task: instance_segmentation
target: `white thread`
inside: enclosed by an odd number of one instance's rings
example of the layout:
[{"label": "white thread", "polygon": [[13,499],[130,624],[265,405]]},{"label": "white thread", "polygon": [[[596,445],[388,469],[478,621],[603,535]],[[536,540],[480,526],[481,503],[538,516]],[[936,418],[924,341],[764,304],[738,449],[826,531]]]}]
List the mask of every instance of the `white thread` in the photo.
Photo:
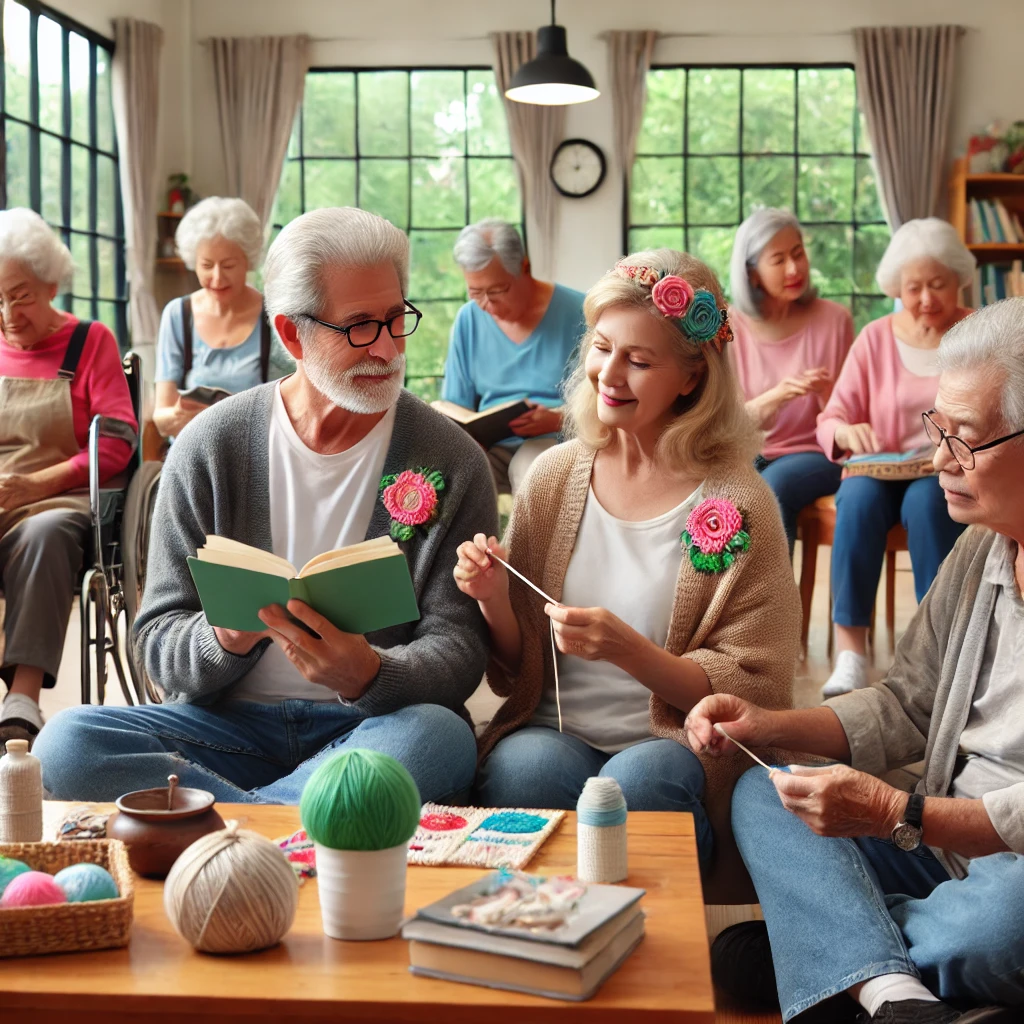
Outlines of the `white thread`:
[{"label": "white thread", "polygon": [[[626,879],[628,872],[627,824],[622,818],[627,814],[626,802],[616,779],[609,777],[592,777],[587,780],[577,804],[577,875],[580,880],[591,883],[616,883]],[[613,824],[597,824],[602,817]]]},{"label": "white thread", "polygon": [[768,771],[770,775],[776,770],[767,764],[740,742],[729,735],[723,727],[719,723],[715,723],[713,727],[715,731],[735,745],[750,757],[757,763]]}]

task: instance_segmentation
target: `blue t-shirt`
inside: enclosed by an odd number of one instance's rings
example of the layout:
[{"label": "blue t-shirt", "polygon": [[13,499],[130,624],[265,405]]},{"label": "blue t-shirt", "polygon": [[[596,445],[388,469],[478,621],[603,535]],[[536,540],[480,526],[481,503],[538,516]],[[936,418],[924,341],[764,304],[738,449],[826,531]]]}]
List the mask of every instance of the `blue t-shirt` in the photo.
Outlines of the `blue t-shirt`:
[{"label": "blue t-shirt", "polygon": [[501,403],[525,397],[549,407],[561,406],[560,386],[572,368],[569,364],[585,331],[583,312],[584,294],[556,283],[549,306],[539,324],[521,344],[514,343],[498,326],[493,318],[473,302],[466,303],[459,311],[454,322],[445,369],[442,397],[461,406],[479,411]]},{"label": "blue t-shirt", "polygon": [[[193,322],[192,343],[192,367],[183,385],[186,390],[198,386],[221,388],[235,394],[262,383],[260,353],[263,312],[260,313],[249,336],[240,344],[226,348],[211,348],[198,335]],[[179,298],[168,303],[163,309],[158,338],[156,382],[169,381],[181,387],[184,363],[183,328],[183,300]],[[268,375],[271,381],[294,372],[294,363],[272,328]]]}]

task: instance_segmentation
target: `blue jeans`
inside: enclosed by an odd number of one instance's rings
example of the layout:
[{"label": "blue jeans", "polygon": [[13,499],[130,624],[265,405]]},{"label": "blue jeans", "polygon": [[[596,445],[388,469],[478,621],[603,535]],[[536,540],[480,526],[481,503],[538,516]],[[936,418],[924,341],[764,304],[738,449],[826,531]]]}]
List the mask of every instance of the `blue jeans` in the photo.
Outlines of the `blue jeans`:
[{"label": "blue jeans", "polygon": [[838,626],[869,627],[886,548],[886,538],[890,529],[900,521],[905,526],[914,576],[916,597],[919,603],[931,585],[941,563],[950,552],[965,526],[952,520],[936,475],[909,482],[889,482],[866,477],[850,477],[842,482],[836,496],[837,512],[832,554],[831,583],[834,600],[833,620]]},{"label": "blue jeans", "polygon": [[702,802],[705,784],[703,766],[693,753],[673,740],[658,739],[640,743],[612,755],[594,748],[577,738],[546,727],[527,726],[501,739],[479,770],[477,785],[478,803],[484,806],[528,807],[574,810],[587,778],[600,775],[617,779],[630,811],[680,811],[692,813],[701,865],[708,863],[714,847],[711,829]]},{"label": "blue jeans", "polygon": [[765,770],[753,767],[739,780],[732,799],[732,822],[736,841],[756,889],[768,928],[784,1021],[857,983],[885,974],[904,973],[918,977],[942,1001],[1024,1006],[1024,856],[1004,852],[972,860],[967,879],[953,880],[925,846],[906,854],[887,841],[870,838],[846,839],[819,837],[783,806]]},{"label": "blue jeans", "polygon": [[755,462],[756,467],[775,494],[779,505],[791,556],[796,538],[798,516],[801,510],[821,497],[834,494],[840,484],[842,467],[831,461],[821,452],[803,452],[780,456],[771,460],[760,457]]},{"label": "blue jeans", "polygon": [[366,718],[341,703],[294,700],[272,705],[242,700],[224,700],[209,706],[177,704],[123,708],[86,705],[61,711],[41,730],[32,752],[42,760],[43,786],[55,800],[111,801],[130,791],[166,785],[169,773],[178,774],[181,785],[207,790],[221,802],[298,804],[307,779],[326,759],[347,749],[364,748],[389,754],[404,764],[416,782],[423,801],[452,802],[468,793],[474,774],[477,747],[471,727],[455,713],[438,705],[413,705],[384,716]]}]

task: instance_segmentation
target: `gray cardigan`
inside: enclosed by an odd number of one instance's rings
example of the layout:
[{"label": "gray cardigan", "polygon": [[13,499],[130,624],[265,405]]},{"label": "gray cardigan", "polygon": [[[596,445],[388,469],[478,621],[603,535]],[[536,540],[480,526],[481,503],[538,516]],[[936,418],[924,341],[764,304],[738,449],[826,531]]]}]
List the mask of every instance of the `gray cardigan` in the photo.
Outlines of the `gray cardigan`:
[{"label": "gray cardigan", "polygon": [[[986,560],[998,534],[977,526],[965,531],[944,563],[898,646],[893,667],[881,683],[826,701],[839,718],[849,740],[854,768],[876,775],[924,759],[925,771],[915,790],[927,796],[945,797],[949,794],[961,735],[968,719],[978,681],[998,588],[983,578]],[[1013,853],[1024,854],[1024,782],[985,794],[983,801],[995,829]],[[955,853],[933,850],[954,877],[965,877],[968,859]]]},{"label": "gray cardigan", "polygon": [[[153,524],[144,599],[132,632],[135,651],[153,680],[164,690],[166,702],[208,704],[223,696],[255,665],[271,641],[262,641],[247,657],[224,651],[204,615],[186,560],[202,545],[206,534],[218,534],[267,550],[272,549],[269,483],[269,428],[276,383],[253,388],[215,405],[182,431],[172,447],[161,477]],[[405,390],[398,401],[394,428],[382,475],[425,467],[441,472],[446,486],[439,494],[438,519],[404,544],[422,617],[418,621],[374,632],[366,637],[382,659],[379,674],[354,706],[368,716],[385,714],[416,703],[435,703],[462,713],[464,702],[480,683],[487,659],[488,633],[477,604],[458,591],[453,578],[457,546],[478,532],[497,533],[496,498],[486,456],[465,432]],[[381,500],[376,501],[366,539],[387,535],[392,521]]]}]

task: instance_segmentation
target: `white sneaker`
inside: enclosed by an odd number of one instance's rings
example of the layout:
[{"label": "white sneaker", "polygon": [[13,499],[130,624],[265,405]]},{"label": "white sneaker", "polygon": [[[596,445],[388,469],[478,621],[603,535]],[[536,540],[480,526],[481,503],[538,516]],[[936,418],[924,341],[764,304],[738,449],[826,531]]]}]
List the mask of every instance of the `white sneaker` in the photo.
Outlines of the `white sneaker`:
[{"label": "white sneaker", "polygon": [[0,708],[0,754],[6,749],[6,742],[11,739],[24,739],[29,741],[30,748],[36,736],[43,727],[44,720],[38,703],[25,695],[16,693],[9,693]]},{"label": "white sneaker", "polygon": [[822,688],[822,695],[825,699],[867,687],[869,683],[868,674],[868,661],[866,656],[847,650],[839,653],[836,660],[834,671]]}]

